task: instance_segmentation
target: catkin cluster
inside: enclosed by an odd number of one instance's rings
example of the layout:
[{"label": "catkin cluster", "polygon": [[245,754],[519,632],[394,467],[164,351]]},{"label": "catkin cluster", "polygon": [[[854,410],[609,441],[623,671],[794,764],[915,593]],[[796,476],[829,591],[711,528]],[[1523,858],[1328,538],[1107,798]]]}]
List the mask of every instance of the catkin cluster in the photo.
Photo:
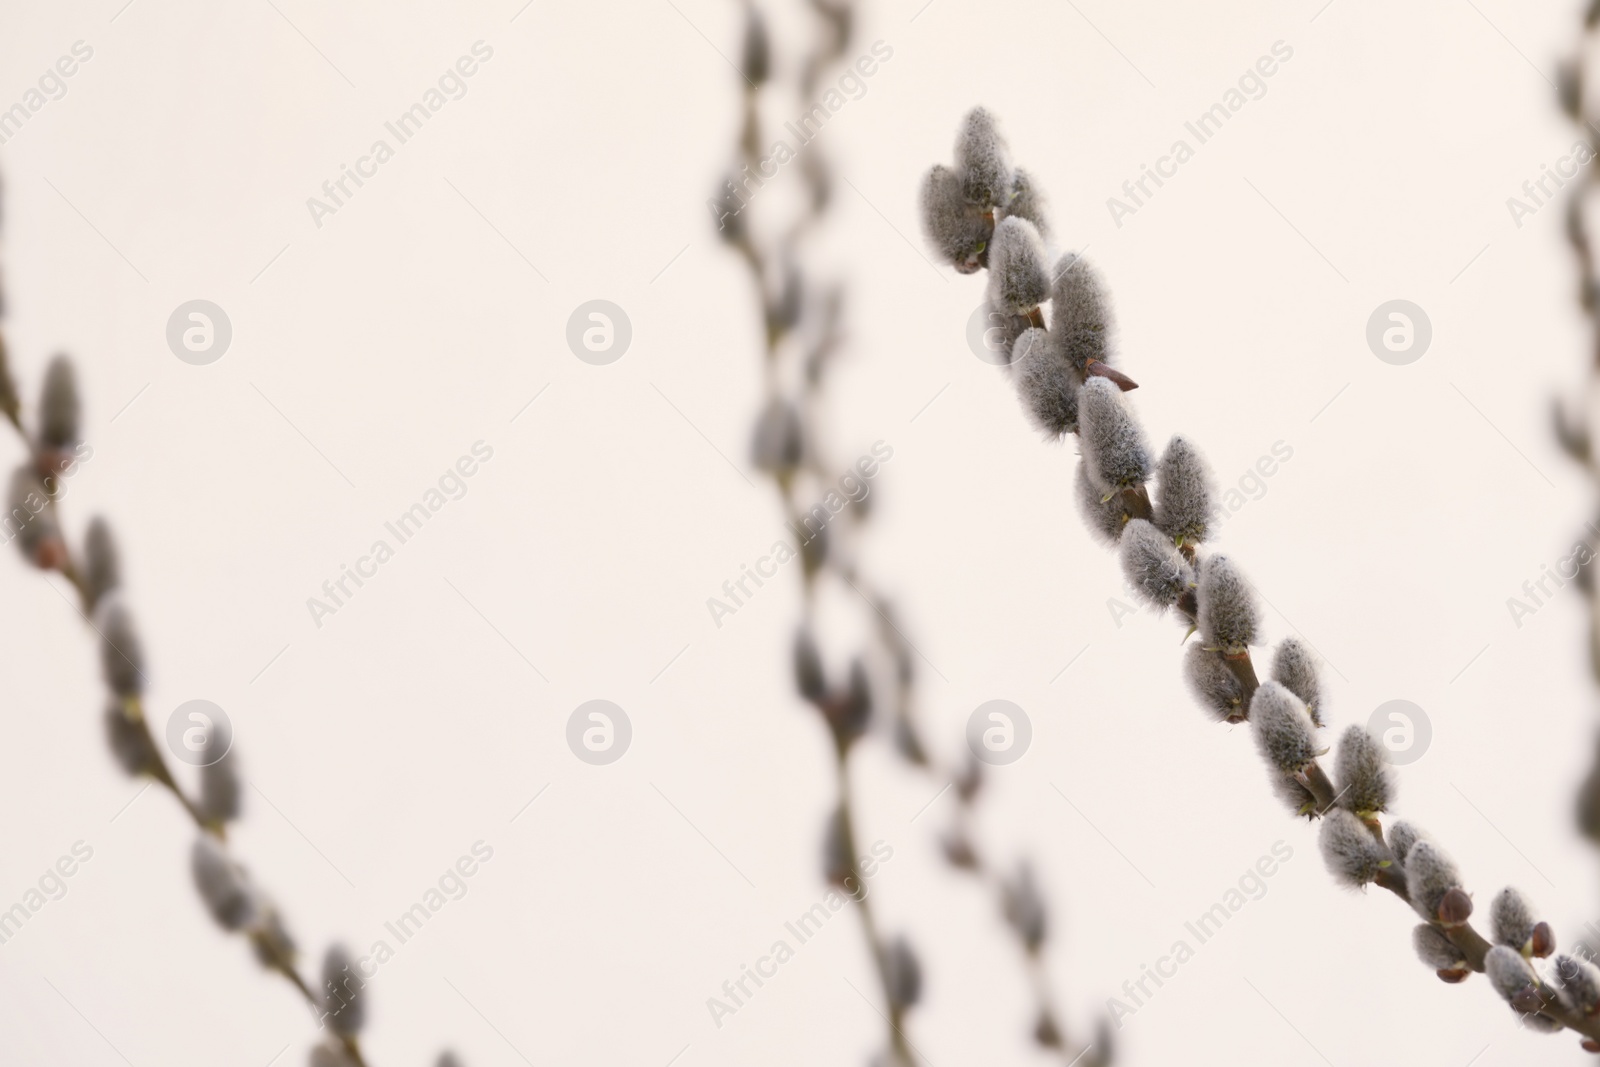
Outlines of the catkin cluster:
[{"label": "catkin cluster", "polygon": [[1600,972],[1578,956],[1556,956],[1541,968],[1532,962],[1553,956],[1555,938],[1514,890],[1505,889],[1491,905],[1492,943],[1472,928],[1473,901],[1445,852],[1406,821],[1382,826],[1394,798],[1393,772],[1378,741],[1361,726],[1348,726],[1340,737],[1331,775],[1326,769],[1327,691],[1313,649],[1293,635],[1277,642],[1267,680],[1257,677],[1251,650],[1266,644],[1258,595],[1238,563],[1209,545],[1216,508],[1214,480],[1196,445],[1179,434],[1157,456],[1126,394],[1134,383],[1108,366],[1115,354],[1108,288],[1081,255],[1065,253],[1047,271],[1046,224],[1034,181],[1015,168],[992,115],[980,108],[969,114],[957,136],[955,168],[935,166],[924,180],[921,200],[925,233],[931,247],[962,274],[988,268],[987,302],[991,320],[1000,331],[1023,411],[1052,438],[1076,433],[1080,456],[1074,493],[1089,532],[1117,551],[1128,582],[1141,598],[1161,611],[1170,611],[1196,637],[1184,654],[1183,673],[1201,709],[1220,722],[1249,723],[1272,790],[1292,814],[1320,821],[1320,848],[1333,878],[1355,889],[1375,884],[1409,902],[1424,922],[1415,931],[1416,952],[1444,981],[1455,982],[1482,971],[1530,1028],[1579,1031],[1590,1051],[1600,1051]]}]

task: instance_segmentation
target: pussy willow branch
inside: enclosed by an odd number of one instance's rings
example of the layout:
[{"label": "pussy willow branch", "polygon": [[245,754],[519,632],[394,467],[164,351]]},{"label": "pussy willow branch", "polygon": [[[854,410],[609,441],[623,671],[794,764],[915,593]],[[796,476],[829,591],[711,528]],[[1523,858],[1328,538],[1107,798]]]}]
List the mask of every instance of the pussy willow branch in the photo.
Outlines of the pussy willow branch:
[{"label": "pussy willow branch", "polygon": [[[1109,298],[1097,274],[1075,253],[1048,268],[1044,237],[1048,230],[1033,177],[1014,167],[992,116],[980,107],[969,114],[956,141],[956,167],[934,166],[921,192],[924,224],[932,248],[962,274],[989,271],[989,304],[1026,411],[1050,437],[1077,436],[1083,458],[1078,471],[1079,506],[1092,530],[1119,548],[1125,573],[1150,603],[1173,612],[1205,641],[1189,653],[1189,681],[1202,701],[1219,720],[1250,723],[1282,797],[1301,815],[1323,819],[1321,846],[1331,872],[1347,885],[1377,884],[1412,906],[1427,922],[1416,931],[1416,949],[1443,980],[1454,982],[1481,971],[1530,1028],[1578,1032],[1587,1051],[1600,1052],[1600,972],[1585,960],[1556,956],[1560,981],[1538,973],[1528,960],[1552,955],[1555,938],[1513,889],[1501,892],[1491,909],[1494,943],[1471,926],[1473,903],[1451,861],[1413,826],[1396,822],[1386,837],[1380,816],[1392,797],[1391,771],[1377,742],[1360,727],[1349,728],[1340,743],[1337,789],[1320,761],[1321,692],[1314,656],[1297,638],[1280,645],[1270,682],[1259,681],[1248,646],[1259,643],[1257,595],[1228,557],[1213,552],[1200,561],[1195,549],[1214,525],[1213,479],[1191,442],[1175,436],[1156,470],[1142,429],[1122,393],[1137,386],[1123,375],[1099,373],[1114,353]],[[1160,497],[1153,506],[1147,487],[1154,477]],[[1052,306],[1048,329],[1041,305]]]}]

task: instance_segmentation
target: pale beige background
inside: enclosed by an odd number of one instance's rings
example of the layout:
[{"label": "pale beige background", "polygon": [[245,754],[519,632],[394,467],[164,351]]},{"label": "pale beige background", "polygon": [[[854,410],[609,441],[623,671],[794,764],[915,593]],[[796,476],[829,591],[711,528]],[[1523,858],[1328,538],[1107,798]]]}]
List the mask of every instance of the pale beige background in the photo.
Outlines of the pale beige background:
[{"label": "pale beige background", "polygon": [[[231,712],[251,789],[236,844],[315,955],[335,936],[363,949],[479,838],[495,857],[376,980],[368,1048],[374,1065],[423,1064],[448,1043],[469,1063],[863,1063],[882,1024],[847,982],[873,990],[853,916],[832,925],[720,1031],[704,1002],[820,894],[817,841],[832,782],[824,736],[789,692],[784,644],[798,605],[793,575],[715,630],[703,600],[777,536],[775,498],[743,482],[697,431],[741,467],[759,387],[756,320],[740,265],[711,238],[704,200],[736,127],[737,5],[723,1],[364,3],[114,1],[11,7],[0,45],[3,104],[81,38],[95,56],[1,152],[8,341],[30,397],[52,349],[79,357],[95,456],[70,487],[70,523],[101,509],[117,523],[160,709],[203,696]],[[1280,439],[1295,453],[1223,536],[1273,603],[1272,637],[1298,627],[1337,667],[1332,712],[1341,726],[1400,696],[1432,716],[1434,748],[1403,775],[1400,805],[1456,854],[1481,902],[1511,881],[1539,902],[1566,942],[1596,915],[1596,856],[1572,830],[1572,795],[1595,733],[1579,598],[1567,594],[1515,629],[1504,602],[1569,546],[1592,494],[1549,442],[1547,398],[1582,381],[1586,345],[1556,207],[1515,228],[1504,201],[1572,145],[1547,81],[1578,20],[1574,5],[1484,0],[1026,4],[893,0],[865,7],[855,52],[882,38],[895,56],[823,134],[845,185],[821,258],[849,281],[851,346],[831,392],[841,462],[880,437],[894,445],[865,562],[900,600],[923,670],[930,740],[953,755],[972,707],[1005,696],[1034,716],[1035,750],[992,782],[984,827],[1002,857],[1034,854],[1056,910],[1050,968],[1078,1027],[1280,838],[1295,858],[1123,1031],[1124,1064],[1586,1063],[1574,1040],[1522,1034],[1482,980],[1447,988],[1412,957],[1409,913],[1389,897],[1333,889],[1308,831],[1273,805],[1247,734],[1206,723],[1181,689],[1171,622],[1109,616],[1121,579],[1070,505],[1071,447],[1040,445],[998,371],[973,359],[962,336],[982,285],[923,262],[913,191],[969,105],[989,104],[1051,196],[1060,235],[1096,256],[1114,289],[1138,407],[1155,435],[1189,431],[1230,482]],[[204,918],[186,872],[191,830],[165,795],[137,793],[104,753],[93,643],[66,601],[12,556],[0,568],[7,682],[0,902],[8,904],[79,838],[95,856],[0,955],[0,1048],[7,1063],[302,1063],[313,1029],[297,1000]],[[928,972],[911,1036],[933,1065],[1032,1061],[1020,972],[989,898],[944,871],[932,843],[950,798],[910,822],[937,790],[871,746],[858,765],[866,834],[896,848],[875,889],[885,923],[912,936]],[[496,451],[469,489],[319,631],[303,602],[479,438]],[[480,38],[495,52],[456,100],[319,231],[303,203]],[[1137,215],[1114,227],[1104,203],[1280,39],[1293,61]],[[222,304],[234,322],[233,350],[209,368],[180,364],[162,338],[171,309],[198,296]],[[610,768],[580,765],[562,741],[567,714],[600,696],[632,715],[634,748]],[[1429,311],[1434,347],[1409,368],[1380,364],[1362,338],[1372,308],[1400,296]],[[631,315],[633,348],[610,368],[583,365],[564,346],[567,314],[599,296]],[[788,15],[780,50],[790,63],[804,19]]]}]

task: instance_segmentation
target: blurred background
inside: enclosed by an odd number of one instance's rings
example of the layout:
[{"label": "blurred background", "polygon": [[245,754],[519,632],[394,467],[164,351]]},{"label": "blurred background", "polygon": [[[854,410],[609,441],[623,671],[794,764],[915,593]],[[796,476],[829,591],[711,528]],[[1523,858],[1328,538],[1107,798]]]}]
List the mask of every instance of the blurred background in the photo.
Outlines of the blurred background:
[{"label": "blurred background", "polygon": [[[776,495],[750,464],[750,429],[763,395],[760,308],[705,205],[735,149],[742,9],[727,0],[355,4],[78,1],[11,7],[0,43],[0,107],[11,107],[81,41],[93,54],[0,144],[7,342],[29,402],[54,351],[78,360],[92,450],[61,505],[74,540],[94,512],[113,521],[148,658],[152,718],[199,698],[227,710],[247,787],[231,846],[282,909],[313,964],[329,941],[397,947],[372,984],[365,1048],[373,1065],[428,1062],[447,1045],[467,1063],[863,1063],[882,1042],[871,967],[853,914],[831,922],[720,1028],[705,1005],[823,895],[820,836],[835,791],[829,740],[792,688],[788,646],[801,597],[794,564],[718,626],[705,603],[783,535]],[[1552,442],[1550,398],[1580,394],[1590,353],[1559,204],[1514,214],[1506,202],[1574,149],[1552,82],[1577,41],[1578,7],[1484,0],[1034,4],[893,0],[861,5],[847,57],[893,51],[819,135],[839,182],[806,268],[845,285],[847,339],[827,386],[826,449],[840,466],[887,442],[861,556],[917,649],[925,741],[956,763],[975,707],[1005,698],[1030,715],[1032,747],[987,777],[982,833],[1000,864],[1031,854],[1051,906],[1050,978],[1078,1032],[1281,840],[1293,857],[1118,1033],[1119,1062],[1513,1064],[1582,1062],[1575,1037],[1524,1033],[1481,978],[1446,987],[1412,955],[1412,913],[1387,895],[1335,889],[1308,828],[1279,809],[1245,730],[1209,723],[1181,686],[1177,627],[1129,604],[1115,560],[1085,532],[1072,504],[1073,445],[1040,445],[1002,372],[975,357],[965,334],[984,282],[929,263],[915,193],[971,105],[989,106],[1049,198],[1059,247],[1087,248],[1113,289],[1135,404],[1154,438],[1186,432],[1244,500],[1219,539],[1269,599],[1268,636],[1302,633],[1327,659],[1338,728],[1402,698],[1426,713],[1432,742],[1401,774],[1398,814],[1422,824],[1456,857],[1479,901],[1516,884],[1569,945],[1596,916],[1596,857],[1572,816],[1595,736],[1583,600],[1570,588],[1517,619],[1506,602],[1567,554],[1593,509],[1591,487]],[[193,828],[167,794],[124,777],[105,749],[95,643],[58,576],[41,577],[12,552],[0,572],[7,685],[0,907],[10,907],[80,840],[93,856],[0,950],[0,1049],[9,1063],[302,1063],[316,1030],[301,1001],[204,915],[187,869]],[[954,800],[873,736],[854,761],[861,838],[894,849],[871,886],[880,921],[916,944],[926,979],[907,1031],[927,1063],[1040,1062],[1022,970],[991,895],[947,869],[935,840]],[[307,606],[480,441],[493,457],[334,614],[315,619]],[[624,708],[633,733],[622,759],[590,766],[567,746],[568,717],[593,698]],[[1421,358],[1393,366],[1368,347],[1368,319],[1389,300],[1414,302],[1432,324]],[[168,318],[193,299],[214,302],[232,325],[227,351],[197,366],[168,347]],[[569,318],[591,299],[623,309],[632,337],[614,363],[586,363],[568,345]],[[493,858],[403,947],[385,930],[480,841]],[[1264,86],[1204,145],[1186,130],[1265,56],[1290,51]],[[797,4],[767,3],[778,75],[791,79],[813,25]],[[385,128],[475,53],[475,72],[405,144]],[[1107,205],[1182,138],[1195,154],[1131,215]],[[307,207],[381,138],[395,151],[327,214]],[[1246,478],[1281,443],[1271,477]],[[776,98],[774,122],[810,106]],[[789,172],[769,195],[799,197]]]}]

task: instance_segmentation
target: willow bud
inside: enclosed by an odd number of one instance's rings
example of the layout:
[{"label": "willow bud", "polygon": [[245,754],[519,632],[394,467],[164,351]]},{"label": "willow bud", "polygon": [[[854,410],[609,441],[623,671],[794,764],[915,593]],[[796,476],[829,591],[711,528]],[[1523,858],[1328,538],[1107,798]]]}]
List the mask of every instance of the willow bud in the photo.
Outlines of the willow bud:
[{"label": "willow bud", "polygon": [[1190,644],[1184,660],[1185,675],[1191,691],[1203,708],[1219,721],[1236,721],[1243,718],[1243,687],[1237,676],[1230,670],[1219,652],[1206,649],[1199,644]]},{"label": "willow bud", "polygon": [[1082,373],[1091,362],[1114,363],[1114,320],[1108,291],[1098,271],[1081,254],[1069,252],[1058,260],[1052,275],[1050,332],[1061,358]]},{"label": "willow bud", "polygon": [[1307,705],[1308,711],[1319,726],[1323,725],[1324,692],[1319,673],[1318,659],[1308,645],[1299,638],[1291,636],[1283,639],[1277,647],[1271,669],[1271,677],[1287,687]]},{"label": "willow bud", "polygon": [[[1254,590],[1228,556],[1217,554],[1205,559],[1199,569],[1197,625],[1206,646],[1232,656],[1243,655],[1256,639],[1259,626],[1259,611]],[[1304,707],[1297,695],[1294,699]]]},{"label": "willow bud", "polygon": [[1118,386],[1104,378],[1090,377],[1079,391],[1079,432],[1080,450],[1094,480],[1105,495],[1124,489],[1140,486],[1149,479],[1152,467],[1150,450],[1143,430]]},{"label": "willow bud", "polygon": [[1387,851],[1360,819],[1344,809],[1332,809],[1324,819],[1318,839],[1326,866],[1337,881],[1354,888],[1360,888],[1374,881],[1382,870],[1391,865]]},{"label": "willow bud", "polygon": [[985,108],[977,107],[968,113],[958,134],[954,151],[957,172],[961,175],[965,199],[986,209],[1006,204],[1010,198],[1010,183],[1013,171],[1007,147],[997,128],[995,119]]},{"label": "willow bud", "polygon": [[989,299],[994,306],[1015,314],[1027,314],[1050,297],[1050,282],[1046,266],[1044,244],[1038,232],[1031,222],[1019,217],[1009,217],[997,224],[989,248],[988,265],[990,270]]},{"label": "willow bud", "polygon": [[1350,725],[1341,737],[1335,766],[1339,805],[1357,815],[1386,811],[1393,799],[1393,774],[1382,747],[1362,725]]},{"label": "willow bud", "polygon": [[1121,540],[1121,561],[1125,576],[1136,592],[1152,605],[1164,609],[1176,604],[1180,596],[1195,586],[1196,578],[1192,566],[1168,537],[1146,520],[1134,519],[1125,526]]},{"label": "willow bud", "polygon": [[1180,545],[1201,543],[1206,537],[1215,513],[1214,482],[1210,469],[1195,446],[1182,436],[1176,434],[1171,439],[1158,464],[1156,473],[1157,485],[1153,500],[1155,525]]}]

